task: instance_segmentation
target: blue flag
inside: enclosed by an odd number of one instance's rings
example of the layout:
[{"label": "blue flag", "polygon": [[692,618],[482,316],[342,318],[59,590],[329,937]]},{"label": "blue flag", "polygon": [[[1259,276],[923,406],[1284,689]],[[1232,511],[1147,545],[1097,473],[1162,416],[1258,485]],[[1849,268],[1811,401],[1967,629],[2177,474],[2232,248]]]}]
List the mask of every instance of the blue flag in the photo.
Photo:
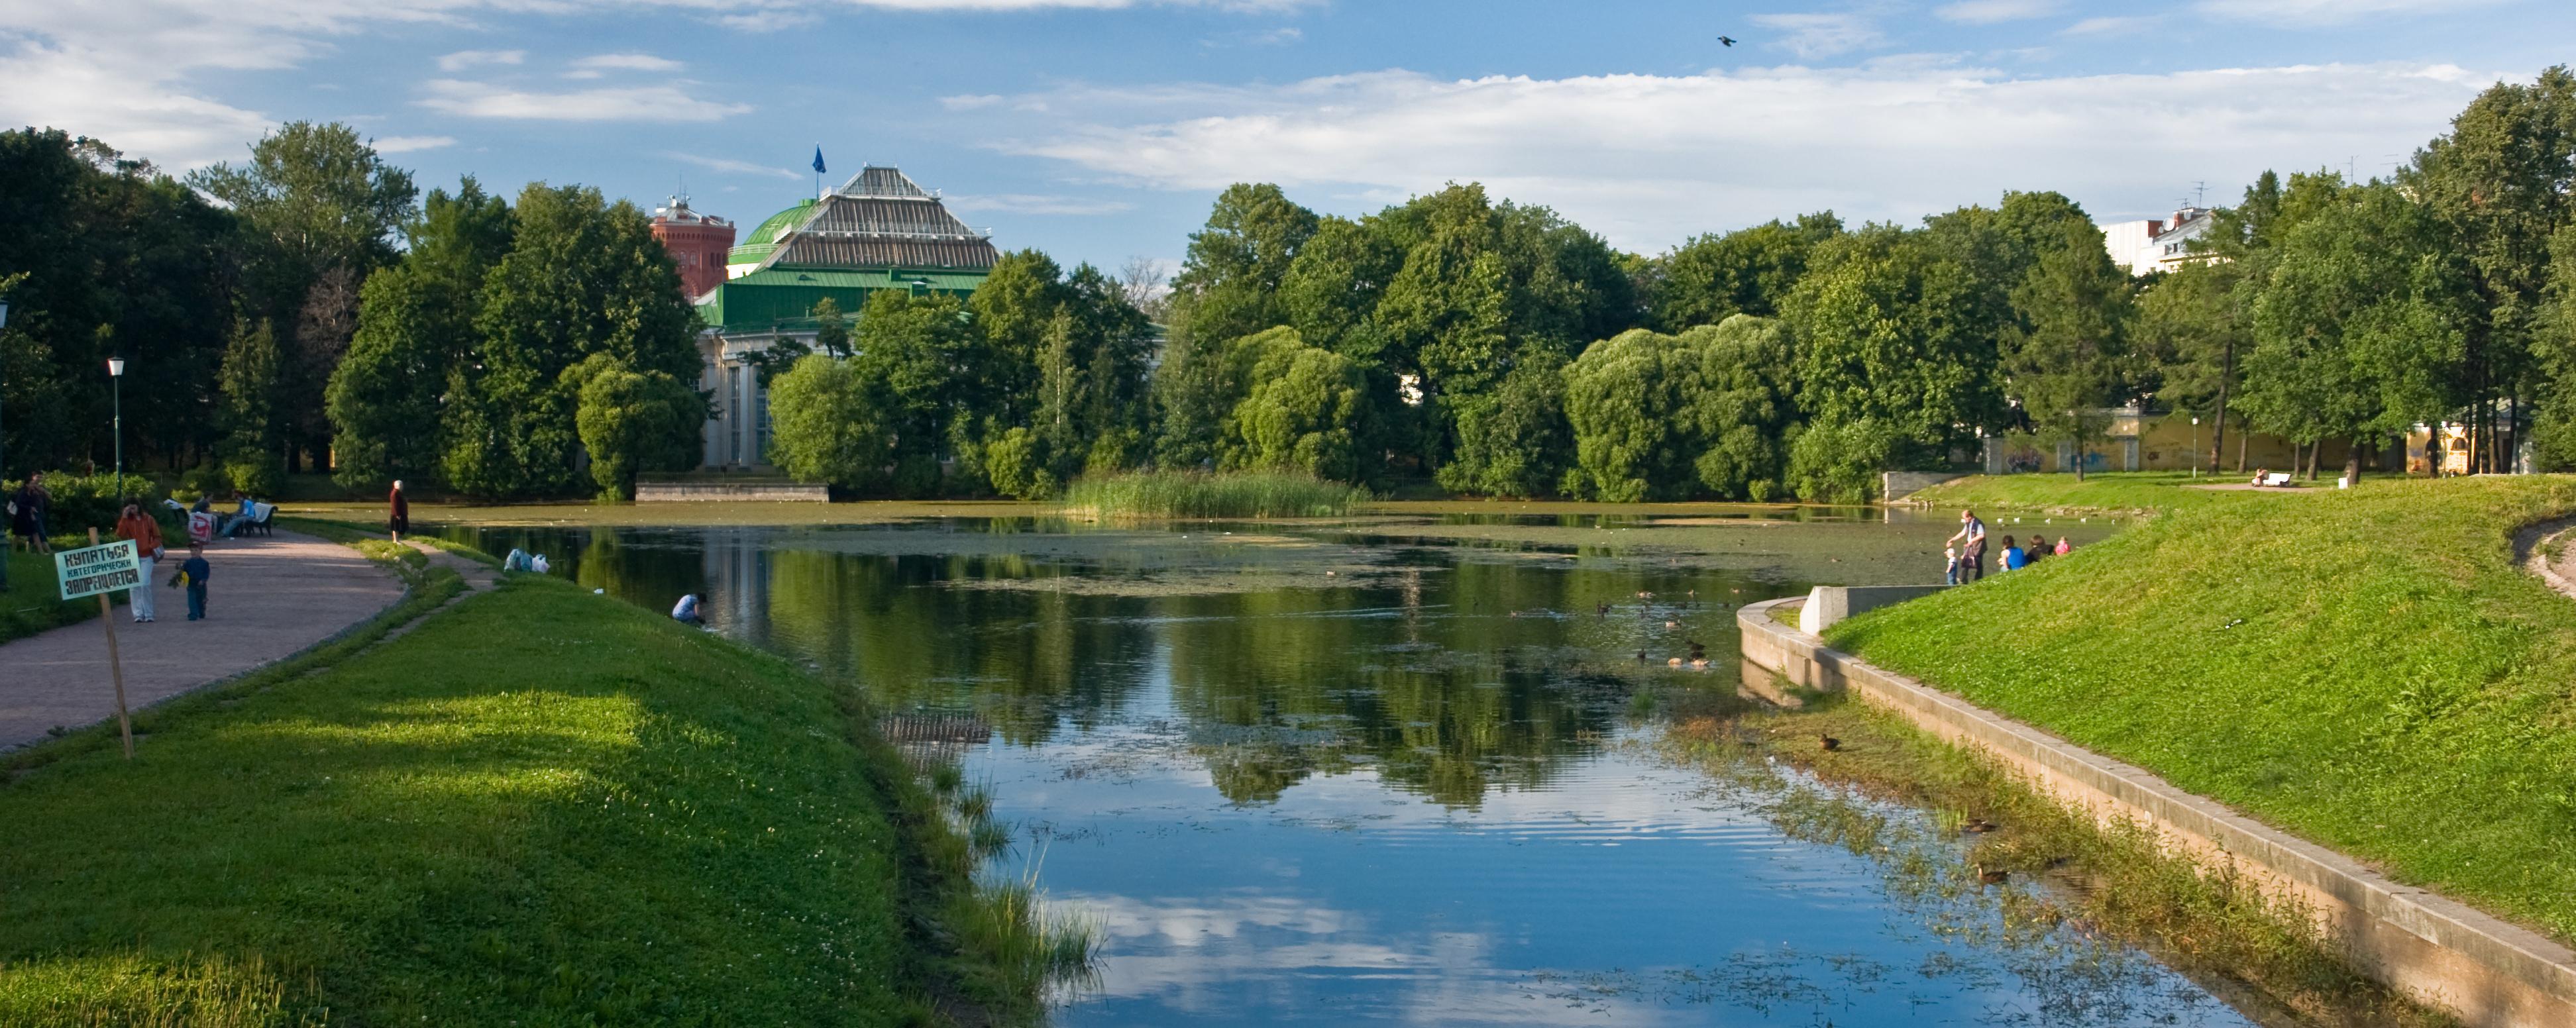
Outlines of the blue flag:
[{"label": "blue flag", "polygon": [[819,174],[827,172],[824,158],[818,144],[812,164],[813,171]]}]

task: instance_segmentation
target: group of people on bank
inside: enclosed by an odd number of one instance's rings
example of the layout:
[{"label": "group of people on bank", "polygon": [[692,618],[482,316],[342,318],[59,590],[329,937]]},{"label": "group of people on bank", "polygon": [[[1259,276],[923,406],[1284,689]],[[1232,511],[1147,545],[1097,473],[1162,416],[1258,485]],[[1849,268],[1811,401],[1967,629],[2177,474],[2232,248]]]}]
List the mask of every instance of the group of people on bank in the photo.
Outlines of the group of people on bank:
[{"label": "group of people on bank", "polygon": [[[1960,515],[1961,529],[1945,542],[1945,585],[1957,585],[1983,579],[1989,539],[1985,523],[1970,510],[1963,510]],[[2071,553],[2072,543],[2069,537],[2061,536],[2052,543],[2045,535],[2035,535],[2023,542],[2010,535],[2001,536],[1997,570],[2018,570],[2047,557]]]}]

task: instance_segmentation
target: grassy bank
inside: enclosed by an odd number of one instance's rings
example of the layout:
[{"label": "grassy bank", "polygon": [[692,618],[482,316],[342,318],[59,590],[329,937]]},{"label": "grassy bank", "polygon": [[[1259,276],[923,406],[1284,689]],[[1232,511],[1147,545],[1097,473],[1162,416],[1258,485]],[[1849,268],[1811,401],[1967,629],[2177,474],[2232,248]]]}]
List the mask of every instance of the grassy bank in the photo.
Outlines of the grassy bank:
[{"label": "grassy bank", "polygon": [[2220,500],[2187,502],[2116,537],[2026,570],[1855,618],[1828,631],[1832,643],[2128,762],[2309,839],[2381,865],[2391,873],[2576,942],[2576,715],[2576,606],[2512,565],[2510,536],[2517,527],[2576,510],[2576,478],[2493,477],[2442,481],[2377,480],[2350,491],[2294,496],[2211,494]]},{"label": "grassy bank", "polygon": [[1031,927],[1023,896],[966,885],[976,853],[939,803],[872,734],[854,697],[777,659],[539,576],[519,576],[363,653],[364,638],[292,670],[186,698],[140,716],[138,760],[121,761],[109,736],[93,730],[10,756],[0,811],[14,841],[0,850],[0,1024],[905,1024],[1029,1015],[1039,978],[1081,955]]},{"label": "grassy bank", "polygon": [[[2195,476],[2172,472],[2089,473],[2080,483],[2072,474],[1979,475],[1945,482],[1906,497],[1898,502],[1944,508],[2000,507],[2063,510],[2146,512],[2275,499],[2294,500],[2334,492],[2332,480],[2320,484],[2301,481],[2294,488],[2255,490],[2216,489],[2207,487],[2241,485],[2249,476]],[[2389,479],[2365,478],[2364,487],[2374,487]]]},{"label": "grassy bank", "polygon": [[[2193,866],[2164,854],[2142,831],[2105,831],[1979,756],[1932,738],[1905,721],[1843,697],[1816,697],[1802,710],[1745,709],[1722,699],[1683,696],[1662,745],[1667,755],[1768,795],[1761,807],[1791,835],[1835,844],[1875,857],[1888,876],[1892,899],[1951,901],[1980,890],[1991,892],[1999,917],[1984,924],[1953,922],[1953,929],[1983,932],[1999,949],[2044,952],[2082,940],[2106,940],[2146,950],[2263,1020],[2358,1026],[2437,1026],[2449,1019],[2408,1002],[2336,956],[2299,911],[2281,908],[2233,876],[2200,874]],[[1896,816],[1840,791],[1792,781],[1773,770],[1775,760],[1866,796],[1933,812],[1928,824]],[[1833,736],[1841,747],[1826,753],[1817,737]]]},{"label": "grassy bank", "polygon": [[1332,517],[1346,515],[1371,499],[1368,490],[1299,473],[1281,472],[1252,472],[1209,474],[1190,472],[1154,472],[1082,477],[1068,487],[1063,505],[1065,514],[1098,520]]}]

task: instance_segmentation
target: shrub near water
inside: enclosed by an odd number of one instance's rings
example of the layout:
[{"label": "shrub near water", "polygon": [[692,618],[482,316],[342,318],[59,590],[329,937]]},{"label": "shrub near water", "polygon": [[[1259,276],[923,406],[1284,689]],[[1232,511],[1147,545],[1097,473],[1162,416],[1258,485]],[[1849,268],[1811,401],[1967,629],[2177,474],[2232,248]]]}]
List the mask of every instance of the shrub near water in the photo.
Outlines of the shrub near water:
[{"label": "shrub near water", "polygon": [[1064,508],[1069,515],[1099,519],[1329,517],[1344,515],[1371,498],[1366,489],[1292,472],[1248,472],[1216,474],[1189,472],[1158,472],[1081,477],[1067,491]]}]

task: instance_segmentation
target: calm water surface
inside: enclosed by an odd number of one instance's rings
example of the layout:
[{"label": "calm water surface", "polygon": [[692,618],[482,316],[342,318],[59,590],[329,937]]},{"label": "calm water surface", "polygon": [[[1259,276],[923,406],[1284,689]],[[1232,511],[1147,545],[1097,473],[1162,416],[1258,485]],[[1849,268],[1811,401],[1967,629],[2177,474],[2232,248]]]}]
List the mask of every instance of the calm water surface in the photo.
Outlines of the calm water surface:
[{"label": "calm water surface", "polygon": [[[581,583],[659,610],[687,591],[706,595],[713,627],[856,682],[896,717],[967,719],[964,737],[916,748],[923,760],[959,759],[968,781],[988,784],[1017,841],[996,873],[1035,872],[1053,899],[1102,929],[1101,974],[1057,1010],[1062,1025],[1317,1024],[1891,1025],[1896,1024],[2241,1025],[2248,1019],[2151,959],[2070,936],[2004,932],[1993,889],[1925,896],[1879,860],[1792,836],[1766,810],[1776,797],[1657,759],[1658,712],[1677,699],[1734,693],[1733,606],[1827,582],[1937,580],[1945,519],[1769,511],[1759,518],[1414,519],[1338,527],[1244,525],[1112,530],[1017,520],[965,520],[845,529],[484,529],[467,536],[488,549],[541,551]],[[1695,639],[1709,648],[1709,671],[1666,668]],[[2091,524],[2045,526],[2086,543],[2108,531]],[[1906,826],[1923,815],[1879,809]]]}]

